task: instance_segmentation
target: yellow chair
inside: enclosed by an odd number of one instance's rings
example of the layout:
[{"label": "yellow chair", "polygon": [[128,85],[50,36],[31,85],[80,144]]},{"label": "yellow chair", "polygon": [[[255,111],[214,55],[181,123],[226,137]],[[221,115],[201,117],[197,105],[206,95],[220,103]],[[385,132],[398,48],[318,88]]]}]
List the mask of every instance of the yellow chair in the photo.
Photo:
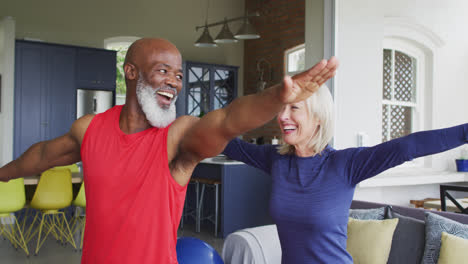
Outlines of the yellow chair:
[{"label": "yellow chair", "polygon": [[6,238],[9,239],[15,248],[21,247],[29,257],[29,251],[21,229],[18,223],[18,221],[14,213],[24,208],[26,198],[25,197],[24,178],[17,178],[19,179],[11,180],[6,183],[0,182],[0,219],[3,219],[4,222],[11,222],[11,224],[2,224],[0,221],[0,235],[2,235]]},{"label": "yellow chair", "polygon": [[75,164],[70,164],[72,165],[60,166],[59,166],[51,168],[51,170],[58,170],[65,169],[69,169],[71,173],[74,173],[79,172],[79,169],[77,165]]},{"label": "yellow chair", "polygon": [[[68,169],[72,172],[70,173],[75,173],[79,172],[79,168],[78,168],[77,164],[70,164],[72,165],[59,166],[51,168],[50,170],[64,169]],[[29,207],[29,205],[27,205],[27,209],[25,214],[23,218],[22,229],[24,230],[25,225],[26,227],[26,222],[31,216],[32,218],[31,214],[35,214],[34,212],[32,213]],[[28,234],[24,234],[29,237],[28,241],[28,243],[32,235],[29,235],[31,231],[29,229]],[[32,225],[31,224],[30,228],[31,230]]]},{"label": "yellow chair", "polygon": [[42,173],[35,192],[30,204],[31,208],[39,210],[41,213],[41,220],[39,225],[39,229],[31,233],[31,227],[35,224],[39,214],[36,215],[28,231],[26,241],[29,242],[32,237],[38,232],[35,254],[37,254],[50,232],[57,240],[68,241],[76,250],[76,246],[64,212],[58,211],[71,205],[73,193],[72,188],[71,173],[70,169],[61,169],[53,168]]},{"label": "yellow chair", "polygon": [[71,222],[72,227],[73,233],[75,233],[80,230],[81,232],[81,236],[80,249],[82,249],[83,243],[84,232],[86,220],[86,216],[81,213],[83,210],[85,213],[86,203],[85,192],[84,181],[81,185],[80,189],[75,199],[72,203],[76,208],[75,213]]}]

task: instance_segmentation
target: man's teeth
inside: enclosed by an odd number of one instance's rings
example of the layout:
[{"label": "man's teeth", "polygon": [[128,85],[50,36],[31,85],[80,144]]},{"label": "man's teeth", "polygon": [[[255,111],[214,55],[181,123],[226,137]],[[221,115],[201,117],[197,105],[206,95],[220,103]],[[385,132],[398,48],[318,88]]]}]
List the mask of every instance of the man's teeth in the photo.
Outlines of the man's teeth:
[{"label": "man's teeth", "polygon": [[171,99],[175,96],[174,95],[170,93],[161,91],[158,91],[157,93],[163,96],[167,97]]}]

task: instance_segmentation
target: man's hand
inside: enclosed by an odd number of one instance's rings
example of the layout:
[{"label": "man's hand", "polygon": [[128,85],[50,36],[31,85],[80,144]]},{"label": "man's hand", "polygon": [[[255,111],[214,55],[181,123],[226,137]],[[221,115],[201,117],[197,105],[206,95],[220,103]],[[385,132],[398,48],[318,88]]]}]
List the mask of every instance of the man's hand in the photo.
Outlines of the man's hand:
[{"label": "man's hand", "polygon": [[280,100],[286,104],[299,102],[304,100],[310,96],[320,88],[324,83],[335,75],[337,68],[339,64],[337,59],[335,57],[331,57],[328,61],[324,59],[311,68],[299,74],[292,76],[294,77],[285,76],[283,80],[283,86],[280,92]]}]

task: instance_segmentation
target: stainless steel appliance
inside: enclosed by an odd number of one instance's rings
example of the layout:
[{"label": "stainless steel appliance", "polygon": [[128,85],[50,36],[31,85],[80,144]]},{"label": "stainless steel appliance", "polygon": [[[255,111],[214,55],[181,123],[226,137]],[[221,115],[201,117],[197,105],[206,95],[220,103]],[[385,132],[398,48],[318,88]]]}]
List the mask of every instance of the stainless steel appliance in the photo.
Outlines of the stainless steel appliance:
[{"label": "stainless steel appliance", "polygon": [[84,115],[89,114],[96,114],[101,113],[105,111],[113,106],[113,93],[110,91],[99,90],[95,90],[77,89],[77,119]]}]

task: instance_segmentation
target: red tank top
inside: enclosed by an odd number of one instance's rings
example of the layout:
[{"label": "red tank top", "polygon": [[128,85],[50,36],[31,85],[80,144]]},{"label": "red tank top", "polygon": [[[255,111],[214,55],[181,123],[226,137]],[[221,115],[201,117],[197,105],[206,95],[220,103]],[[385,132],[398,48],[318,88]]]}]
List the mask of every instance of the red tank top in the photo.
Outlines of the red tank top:
[{"label": "red tank top", "polygon": [[179,185],[170,174],[167,156],[167,136],[169,127],[161,129],[151,128],[134,134],[126,135],[120,130],[119,121],[122,106],[115,106],[104,113],[96,115],[91,122],[85,134],[81,148],[81,154],[87,203],[86,210],[86,223],[82,256],[82,263],[88,264],[123,263],[171,263],[177,263],[176,247],[177,235],[177,230],[181,216],[186,192],[186,188]]}]

